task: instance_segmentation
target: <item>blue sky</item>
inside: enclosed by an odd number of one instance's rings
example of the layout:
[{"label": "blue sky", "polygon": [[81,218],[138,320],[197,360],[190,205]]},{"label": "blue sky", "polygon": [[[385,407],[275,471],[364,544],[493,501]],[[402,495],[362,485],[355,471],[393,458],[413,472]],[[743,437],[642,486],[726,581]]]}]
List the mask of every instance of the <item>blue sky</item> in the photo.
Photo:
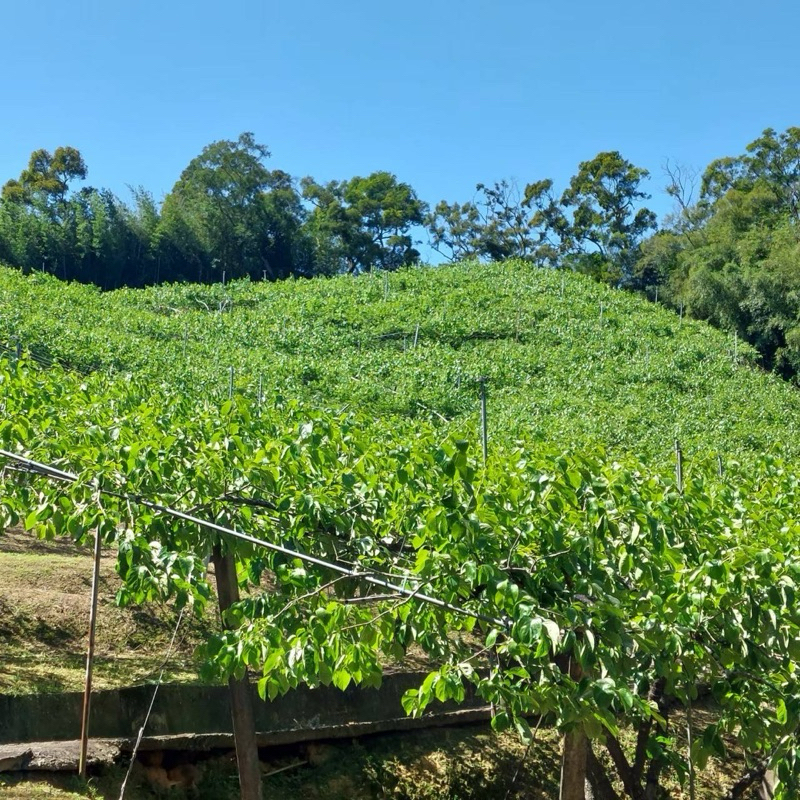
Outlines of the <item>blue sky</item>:
[{"label": "blue sky", "polygon": [[650,1],[528,0],[409,0],[405,3],[235,0],[225,3],[202,0],[75,0],[71,2],[4,0],[0,20],[0,182],[19,174],[33,148],[71,145],[81,149],[89,168],[89,184],[107,187],[125,197],[127,184],[146,186],[160,199],[204,144],[249,130],[272,149],[272,167],[323,180],[346,178],[380,169],[392,171],[427,201],[470,199],[476,183],[508,177],[524,183],[550,176],[561,189],[581,161],[610,148],[651,171],[652,207],[662,214],[670,205],[662,193],[661,163],[667,158],[703,168],[714,157],[738,153],[766,127],[800,126],[800,49],[795,41],[800,24],[800,4],[787,0],[744,4],[741,0]]}]

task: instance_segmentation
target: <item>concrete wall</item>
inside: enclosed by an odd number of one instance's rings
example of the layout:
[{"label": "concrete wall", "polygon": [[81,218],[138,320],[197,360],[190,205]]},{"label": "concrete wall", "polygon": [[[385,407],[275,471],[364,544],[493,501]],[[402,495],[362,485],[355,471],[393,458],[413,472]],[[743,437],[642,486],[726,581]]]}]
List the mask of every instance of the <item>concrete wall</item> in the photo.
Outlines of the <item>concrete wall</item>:
[{"label": "concrete wall", "polygon": [[[380,689],[362,689],[352,685],[343,692],[332,687],[313,689],[302,687],[272,701],[261,701],[253,687],[257,729],[262,745],[346,736],[488,718],[488,711],[483,702],[469,695],[461,706],[436,703],[421,720],[409,720],[402,708],[400,699],[406,690],[420,685],[426,673],[405,673],[386,676]],[[163,685],[159,690],[145,733],[150,745],[164,745],[163,737],[187,737],[196,747],[226,744],[232,733],[227,687],[207,686]],[[79,692],[23,696],[0,695],[0,744],[65,740],[79,738],[82,696]],[[92,697],[90,732],[92,738],[131,740],[136,738],[153,694],[153,685],[97,692]]]}]

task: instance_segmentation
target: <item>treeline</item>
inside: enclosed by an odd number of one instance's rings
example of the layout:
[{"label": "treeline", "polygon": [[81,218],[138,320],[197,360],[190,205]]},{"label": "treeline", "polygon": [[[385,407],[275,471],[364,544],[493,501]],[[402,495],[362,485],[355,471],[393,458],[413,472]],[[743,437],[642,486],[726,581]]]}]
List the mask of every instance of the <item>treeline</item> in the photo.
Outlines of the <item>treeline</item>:
[{"label": "treeline", "polygon": [[0,201],[0,260],[27,270],[45,270],[64,278],[94,283],[103,288],[186,281],[209,282],[245,277],[275,280],[290,277],[393,268],[419,261],[419,253],[413,246],[410,228],[423,222],[425,207],[411,188],[386,172],[321,185],[308,177],[298,183],[287,172],[267,169],[268,149],[246,132],[235,141],[214,141],[192,160],[161,204],[146,189],[133,189],[131,202],[125,203],[108,190],[85,187],[73,190],[74,183],[87,177],[87,167],[79,151],[70,147],[35,151],[20,178],[6,182]]},{"label": "treeline", "polygon": [[714,160],[703,173],[666,164],[667,192],[675,199],[675,211],[658,227],[643,184],[650,174],[611,150],[583,163],[560,193],[549,178],[518,187],[507,180],[477,185],[474,198],[462,203],[440,202],[431,208],[389,171],[324,184],[268,168],[269,151],[249,134],[210,144],[190,162],[162,203],[140,187],[126,203],[107,190],[75,185],[87,177],[87,167],[78,149],[35,150],[19,178],[6,182],[0,200],[0,260],[28,271],[43,269],[64,278],[94,283],[104,288],[182,281],[210,282],[236,278],[274,279],[398,268],[421,261],[414,235],[425,229],[430,246],[447,260],[520,258],[539,266],[580,271],[615,286],[641,292],[738,334],[758,348],[767,366],[791,377],[800,370],[800,127],[779,133],[769,128],[740,155]]}]

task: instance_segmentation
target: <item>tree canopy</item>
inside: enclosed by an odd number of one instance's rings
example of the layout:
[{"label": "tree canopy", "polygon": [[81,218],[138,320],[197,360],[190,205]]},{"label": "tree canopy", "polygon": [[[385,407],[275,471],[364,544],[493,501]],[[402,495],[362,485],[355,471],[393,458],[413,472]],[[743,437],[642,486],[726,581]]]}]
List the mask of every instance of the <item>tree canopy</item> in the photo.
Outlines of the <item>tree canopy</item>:
[{"label": "tree canopy", "polygon": [[27,272],[38,270],[108,288],[180,281],[218,282],[239,277],[274,280],[292,277],[391,270],[421,263],[420,236],[427,231],[429,249],[447,261],[521,259],[536,267],[578,270],[612,286],[640,292],[732,332],[756,347],[766,367],[792,379],[800,370],[800,274],[797,270],[800,216],[800,127],[779,132],[768,127],[739,154],[717,158],[702,171],[667,161],[664,191],[675,200],[675,207],[658,228],[654,212],[647,207],[649,172],[611,149],[581,163],[563,188],[544,176],[519,185],[508,178],[477,184],[473,197],[462,202],[444,199],[430,207],[411,186],[386,169],[356,177],[324,181],[308,176],[298,180],[284,170],[270,167],[271,151],[250,133],[211,143],[192,159],[161,203],[141,186],[125,202],[106,189],[83,185],[89,170],[79,150],[67,146],[35,150],[19,176],[5,182],[0,199],[0,259]]}]

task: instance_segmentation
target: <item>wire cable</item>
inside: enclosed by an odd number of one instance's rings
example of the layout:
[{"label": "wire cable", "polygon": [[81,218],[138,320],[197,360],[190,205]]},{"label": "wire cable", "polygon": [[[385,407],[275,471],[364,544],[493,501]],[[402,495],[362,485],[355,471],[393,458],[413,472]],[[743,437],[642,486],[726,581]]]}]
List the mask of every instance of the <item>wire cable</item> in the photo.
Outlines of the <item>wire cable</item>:
[{"label": "wire cable", "polygon": [[[137,503],[157,512],[191,523],[223,535],[309,563],[389,590],[434,606],[506,629],[510,628],[510,620],[497,618],[455,605],[435,597],[387,580],[371,572],[352,569],[282,545],[266,541],[244,533],[163,505],[132,494],[126,494],[104,489],[98,486],[98,490],[104,494]],[[23,465],[30,471],[54,479],[76,484],[80,479],[76,475],[0,448],[0,456]]]}]

